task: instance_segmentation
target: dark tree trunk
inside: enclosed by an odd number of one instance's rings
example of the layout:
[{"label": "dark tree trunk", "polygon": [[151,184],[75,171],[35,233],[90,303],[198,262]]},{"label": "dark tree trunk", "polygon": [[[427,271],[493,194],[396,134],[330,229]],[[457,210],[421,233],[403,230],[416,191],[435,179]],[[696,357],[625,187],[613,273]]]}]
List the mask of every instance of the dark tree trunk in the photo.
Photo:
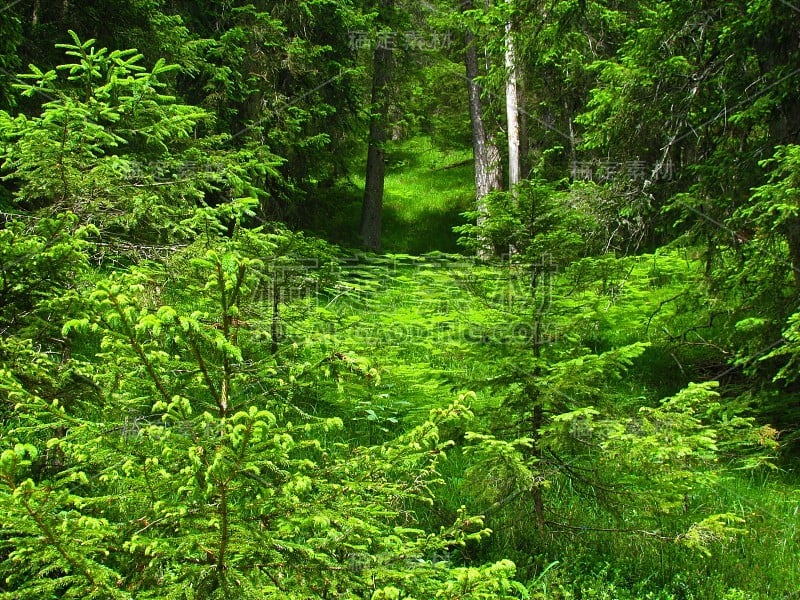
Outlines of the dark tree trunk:
[{"label": "dark tree trunk", "polygon": [[[477,209],[479,213],[477,225],[481,225],[485,219],[488,212],[484,198],[490,193],[502,189],[502,170],[500,153],[493,136],[487,134],[483,112],[480,86],[475,82],[479,74],[478,57],[474,34],[467,30],[466,37],[465,63],[472,133]],[[487,258],[492,249],[482,242],[478,250],[478,257]],[[471,0],[462,4],[462,10],[470,10],[473,6]]]},{"label": "dark tree trunk", "polygon": [[[365,185],[360,228],[361,237],[366,248],[376,252],[381,251],[381,218],[384,190],[385,162],[385,144],[388,138],[389,88],[392,66],[392,49],[386,44],[379,44],[375,47],[373,60],[374,66],[371,99],[371,112],[369,128],[369,138]],[[384,0],[381,5],[386,15],[393,9],[394,0]]]},{"label": "dark tree trunk", "polygon": [[[544,499],[541,477],[536,480],[531,491],[533,502],[533,506],[536,516],[536,524],[539,529],[544,529],[545,525],[545,518]],[[540,400],[536,400],[533,410],[533,418],[532,422],[533,436],[536,446],[534,455],[537,459],[541,459],[542,453],[538,446],[540,436],[539,431],[544,422],[544,411]]]}]

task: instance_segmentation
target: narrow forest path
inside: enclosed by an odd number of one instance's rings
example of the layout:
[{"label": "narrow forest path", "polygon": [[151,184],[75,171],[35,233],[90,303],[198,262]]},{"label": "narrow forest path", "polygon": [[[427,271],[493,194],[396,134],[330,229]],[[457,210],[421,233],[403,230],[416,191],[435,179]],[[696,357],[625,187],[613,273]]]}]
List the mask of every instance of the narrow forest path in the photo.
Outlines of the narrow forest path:
[{"label": "narrow forest path", "polygon": [[[467,148],[442,148],[427,137],[422,136],[392,143],[388,153],[382,221],[382,244],[384,253],[422,255],[432,252],[459,253],[458,236],[452,228],[465,222],[460,213],[472,209],[474,196],[473,167],[471,163],[472,150]],[[329,203],[324,198],[319,202],[320,206],[336,206],[335,211],[320,216],[312,230],[326,239],[346,247],[357,248],[361,245],[357,237],[363,196],[363,172],[354,172],[347,183],[331,191],[335,196]]]},{"label": "narrow forest path", "polygon": [[386,179],[383,219],[383,246],[385,252],[392,253],[423,254],[435,251],[453,253],[460,251],[457,243],[458,235],[453,232],[453,227],[465,223],[461,213],[472,208],[474,197],[473,167],[471,163],[471,149],[443,149],[435,145],[429,138],[419,137],[402,142],[390,153]]},{"label": "narrow forest path", "polygon": [[[458,391],[473,376],[476,329],[488,316],[465,287],[475,268],[474,261],[458,255],[432,253],[427,255],[389,254],[383,255],[357,254],[341,261],[339,278],[332,287],[321,292],[316,299],[318,335],[323,336],[333,332],[339,342],[340,353],[374,369],[374,385],[366,389],[361,381],[354,381],[350,388],[345,377],[338,392],[360,406],[361,417],[374,421],[375,425],[398,431],[425,419],[431,409],[445,407],[458,397]],[[296,331],[288,324],[288,337],[307,335],[308,322],[304,320]]]}]

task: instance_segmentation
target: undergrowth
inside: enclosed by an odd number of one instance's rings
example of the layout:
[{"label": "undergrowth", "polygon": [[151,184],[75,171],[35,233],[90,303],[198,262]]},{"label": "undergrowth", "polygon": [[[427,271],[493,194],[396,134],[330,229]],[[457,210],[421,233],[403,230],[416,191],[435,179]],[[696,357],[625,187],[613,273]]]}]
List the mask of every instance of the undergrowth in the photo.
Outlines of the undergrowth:
[{"label": "undergrowth", "polygon": [[[462,505],[484,512],[494,533],[488,541],[465,549],[453,559],[466,562],[507,557],[515,561],[535,598],[622,598],[685,599],[790,597],[800,582],[797,564],[800,557],[798,495],[793,474],[775,470],[735,471],[714,484],[695,491],[684,515],[651,521],[643,528],[634,502],[628,504],[623,496],[610,500],[601,482],[586,483],[567,477],[550,480],[548,514],[553,522],[544,532],[536,527],[531,505],[523,499],[511,503],[513,510],[497,510],[482,503],[464,475],[477,463],[465,452],[464,429],[446,432],[457,444],[439,468],[444,481],[437,487],[434,506],[416,507],[425,526],[435,528],[451,521]],[[406,255],[356,256],[343,263],[341,280],[317,300],[330,320],[335,313],[341,351],[373,374],[370,386],[341,384],[327,389],[320,398],[350,416],[349,434],[366,443],[379,443],[422,421],[430,409],[443,406],[478,382],[498,375],[485,357],[486,348],[504,343],[516,334],[467,291],[476,272],[502,279],[502,268],[478,265],[460,256],[438,253],[422,257]],[[691,283],[698,266],[681,251],[629,259],[615,278],[613,295],[608,292],[609,281],[599,281],[563,298],[570,309],[561,315],[563,330],[572,330],[559,344],[583,343],[600,350],[641,339],[650,339],[652,346],[636,360],[626,377],[607,384],[604,394],[620,414],[635,413],[689,383],[697,348],[671,344],[663,329],[689,327],[691,297],[675,306],[674,296]],[[667,540],[697,516],[694,511],[731,513],[744,521],[746,533],[732,541],[712,542],[708,556]],[[473,428],[493,423],[503,402],[487,387],[469,396],[478,419]],[[558,275],[555,288],[569,287],[573,272]]]}]

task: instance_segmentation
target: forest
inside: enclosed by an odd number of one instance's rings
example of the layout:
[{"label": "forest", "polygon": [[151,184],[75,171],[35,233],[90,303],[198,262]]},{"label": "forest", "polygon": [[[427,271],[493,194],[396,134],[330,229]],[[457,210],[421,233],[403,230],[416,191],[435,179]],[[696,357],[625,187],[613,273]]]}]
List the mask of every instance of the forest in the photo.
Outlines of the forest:
[{"label": "forest", "polygon": [[800,598],[800,4],[792,0],[93,0],[7,0],[0,9],[0,600],[102,599],[461,600],[751,600]]}]

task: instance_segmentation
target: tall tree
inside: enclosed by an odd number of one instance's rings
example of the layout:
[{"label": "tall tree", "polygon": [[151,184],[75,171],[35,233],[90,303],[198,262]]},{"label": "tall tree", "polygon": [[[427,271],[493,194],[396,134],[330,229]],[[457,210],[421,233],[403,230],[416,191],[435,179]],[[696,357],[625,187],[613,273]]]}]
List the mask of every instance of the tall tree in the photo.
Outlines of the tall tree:
[{"label": "tall tree", "polygon": [[515,46],[513,21],[514,0],[506,0],[506,6],[508,14],[505,26],[505,51],[504,55],[506,74],[505,86],[506,96],[507,129],[508,145],[508,186],[511,191],[521,180],[520,110],[519,93],[519,76],[517,52]]},{"label": "tall tree", "polygon": [[[389,116],[389,84],[391,76],[393,58],[391,44],[385,41],[376,43],[373,55],[373,68],[366,176],[360,228],[360,232],[365,248],[377,252],[381,251],[381,218],[384,189],[385,165],[385,145],[388,138]],[[381,0],[378,23],[385,26],[394,7],[394,0]]]},{"label": "tall tree", "polygon": [[[487,213],[486,196],[492,192],[502,190],[501,156],[494,135],[487,132],[481,95],[482,88],[478,83],[479,67],[476,37],[472,30],[468,28],[465,35],[465,52],[466,82],[468,90],[474,161],[477,213],[478,211],[477,226],[482,225]],[[490,250],[484,241],[480,241],[477,254],[484,258]],[[462,12],[473,9],[473,0],[467,0],[462,6]]]}]

